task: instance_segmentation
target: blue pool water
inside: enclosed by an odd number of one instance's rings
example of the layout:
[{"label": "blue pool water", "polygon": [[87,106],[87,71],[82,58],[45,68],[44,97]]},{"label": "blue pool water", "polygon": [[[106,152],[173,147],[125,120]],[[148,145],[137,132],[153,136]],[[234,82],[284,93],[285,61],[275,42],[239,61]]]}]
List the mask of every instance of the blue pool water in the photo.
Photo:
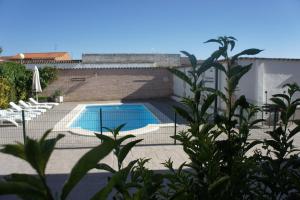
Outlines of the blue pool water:
[{"label": "blue pool water", "polygon": [[[143,105],[137,104],[123,104],[121,105],[100,105],[102,106],[96,105],[86,106],[84,110],[80,114],[72,123],[70,126],[72,128],[78,128],[87,129],[87,130],[100,132],[100,107],[102,110],[102,127],[107,127],[112,129],[122,124],[126,123],[125,127],[120,131],[126,131],[144,127],[150,124],[158,124],[160,123],[158,119]],[[107,130],[103,128],[103,131],[107,131]]]}]

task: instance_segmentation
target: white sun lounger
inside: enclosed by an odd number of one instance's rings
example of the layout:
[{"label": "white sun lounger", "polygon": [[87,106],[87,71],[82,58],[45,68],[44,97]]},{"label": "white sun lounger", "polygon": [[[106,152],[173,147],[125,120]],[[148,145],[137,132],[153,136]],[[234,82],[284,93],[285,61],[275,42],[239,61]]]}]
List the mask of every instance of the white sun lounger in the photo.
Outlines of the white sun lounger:
[{"label": "white sun lounger", "polygon": [[59,105],[59,103],[49,102],[40,103],[35,100],[36,99],[30,98],[29,97],[29,101],[34,105],[46,105],[55,106]]},{"label": "white sun lounger", "polygon": [[41,105],[37,106],[33,106],[27,103],[22,100],[19,100],[19,104],[23,107],[29,109],[29,108],[34,109],[41,109],[42,110],[47,109],[51,109],[52,107],[53,106]]},{"label": "white sun lounger", "polygon": [[[22,113],[20,112],[14,112],[6,110],[0,110],[0,117],[7,118],[12,118],[16,120],[17,121],[22,121]],[[26,112],[25,115],[25,121],[31,120],[33,118],[37,116],[35,115],[31,115],[30,113]]]},{"label": "white sun lounger", "polygon": [[46,109],[37,108],[33,108],[28,105],[23,101],[20,102],[19,100],[19,106],[24,109],[29,110],[27,109],[35,110],[39,112],[42,112],[43,113],[47,111]]},{"label": "white sun lounger", "polygon": [[43,112],[41,110],[37,109],[25,109],[24,107],[24,109],[17,105],[13,102],[8,103],[10,104],[11,108],[17,111],[21,112],[23,110],[27,112],[37,114],[35,115],[39,115]]},{"label": "white sun lounger", "polygon": [[17,127],[19,126],[17,122],[14,120],[9,118],[1,117],[0,118],[0,125],[4,125],[8,124],[4,122],[7,122]]},{"label": "white sun lounger", "polygon": [[[9,109],[4,110],[0,110],[0,114],[1,112],[5,115],[18,115],[22,116],[22,111],[18,111],[14,109],[9,108]],[[32,118],[37,117],[37,115],[40,113],[37,113],[25,111],[25,116],[28,117]]]}]

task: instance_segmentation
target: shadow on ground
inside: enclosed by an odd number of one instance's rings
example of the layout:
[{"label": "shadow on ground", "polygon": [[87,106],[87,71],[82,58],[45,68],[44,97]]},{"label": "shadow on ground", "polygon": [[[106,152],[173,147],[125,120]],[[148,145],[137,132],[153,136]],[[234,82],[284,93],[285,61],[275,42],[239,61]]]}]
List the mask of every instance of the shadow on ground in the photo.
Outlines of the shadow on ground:
[{"label": "shadow on ground", "polygon": [[[107,179],[110,175],[110,173],[107,173],[103,172],[101,173],[91,173],[85,176],[81,181],[74,189],[70,194],[67,199],[74,200],[83,200],[90,199],[95,194],[103,187],[107,184]],[[54,195],[57,194],[58,196],[65,181],[69,175],[70,174],[50,174],[52,175],[47,175],[47,181],[51,188]],[[6,195],[4,196],[0,196],[0,200],[17,200],[21,199],[16,196],[12,195]],[[164,170],[156,170],[155,173],[165,173],[168,171]],[[2,180],[3,176],[1,176]],[[108,198],[111,199],[113,198]]]}]

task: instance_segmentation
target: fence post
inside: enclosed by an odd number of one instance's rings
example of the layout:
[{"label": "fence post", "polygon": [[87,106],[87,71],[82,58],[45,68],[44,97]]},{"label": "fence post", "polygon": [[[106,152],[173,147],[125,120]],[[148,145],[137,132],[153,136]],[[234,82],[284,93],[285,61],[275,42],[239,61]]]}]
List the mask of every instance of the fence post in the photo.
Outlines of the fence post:
[{"label": "fence post", "polygon": [[[216,95],[214,103],[214,117],[215,119],[218,113],[218,96]],[[218,69],[215,68],[215,88],[214,88],[217,92],[218,90],[218,84],[219,86],[218,80],[219,76],[218,78]]]},{"label": "fence post", "polygon": [[[176,136],[177,129],[176,125],[177,127],[177,114],[175,110],[174,115],[174,137]],[[176,138],[174,138],[174,143],[175,146],[176,144]]]},{"label": "fence post", "polygon": [[275,108],[274,111],[274,116],[273,127],[273,131],[277,130],[276,129],[276,125],[278,117],[278,113],[279,115],[277,108]]},{"label": "fence post", "polygon": [[103,133],[103,127],[102,114],[102,108],[100,108],[100,128],[101,136]]},{"label": "fence post", "polygon": [[26,142],[26,125],[25,116],[25,112],[26,111],[22,110],[22,121],[23,131],[23,135],[24,145]]}]

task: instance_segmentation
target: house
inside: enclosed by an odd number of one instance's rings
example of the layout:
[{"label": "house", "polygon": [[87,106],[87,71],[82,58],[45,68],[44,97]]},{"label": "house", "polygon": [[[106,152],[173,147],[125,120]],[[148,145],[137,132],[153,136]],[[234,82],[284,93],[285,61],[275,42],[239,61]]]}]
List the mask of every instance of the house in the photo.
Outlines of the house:
[{"label": "house", "polygon": [[2,61],[18,61],[22,62],[28,60],[52,60],[56,61],[61,60],[71,60],[71,57],[69,53],[67,52],[46,52],[44,53],[23,53],[17,54],[13,56],[1,56],[0,59]]},{"label": "house", "polygon": [[[245,57],[238,59],[238,64],[245,66],[252,63],[252,67],[250,71],[240,80],[239,85],[236,92],[236,96],[245,95],[248,101],[254,104],[258,105],[262,105],[266,103],[270,103],[269,99],[276,93],[280,93],[287,92],[281,87],[288,83],[296,83],[300,86],[300,59],[284,58],[263,58],[253,57],[251,58]],[[183,97],[192,96],[189,86],[178,78],[174,76],[173,79],[173,91],[174,99],[178,99],[178,97]],[[215,71],[212,67],[211,69],[207,70],[203,76],[204,81],[207,87],[215,88]],[[225,74],[218,70],[218,83],[217,88],[225,93],[226,79]],[[183,65],[177,68],[188,75],[188,71],[192,68],[187,65]],[[218,101],[218,108],[225,108],[225,105]],[[300,98],[299,93],[297,97]]]},{"label": "house", "polygon": [[[58,78],[43,91],[42,95],[52,95],[56,90],[60,90],[64,93],[65,101],[83,101],[106,100],[143,99],[167,97],[172,97],[176,98],[192,96],[189,86],[180,79],[172,74],[168,70],[169,67],[175,67],[190,76],[188,72],[191,68],[189,61],[186,57],[181,57],[180,54],[83,54],[81,60],[61,59],[52,57],[52,59],[24,59],[22,63],[32,70],[36,66],[40,67],[49,66],[55,66],[59,72]],[[283,92],[282,86],[287,83],[297,82],[300,86],[300,59],[278,58],[239,58],[238,63],[242,65],[253,63],[252,68],[241,80],[237,91],[236,92],[237,96],[241,95],[245,95],[249,102],[259,105],[266,103],[273,94]],[[212,67],[204,73],[202,77],[206,87],[215,88],[215,71]],[[218,89],[225,91],[225,75],[220,70],[218,73]],[[219,101],[219,108],[225,107]],[[198,60],[200,65],[202,60]]]},{"label": "house", "polygon": [[39,67],[48,66],[55,66],[58,70],[58,78],[43,91],[42,95],[51,95],[57,90],[63,91],[65,101],[85,101],[108,100],[144,99],[170,97],[173,92],[173,75],[168,71],[168,67],[176,67],[180,66],[180,54],[82,54],[82,60],[24,60],[23,64],[32,70],[35,66]]}]

